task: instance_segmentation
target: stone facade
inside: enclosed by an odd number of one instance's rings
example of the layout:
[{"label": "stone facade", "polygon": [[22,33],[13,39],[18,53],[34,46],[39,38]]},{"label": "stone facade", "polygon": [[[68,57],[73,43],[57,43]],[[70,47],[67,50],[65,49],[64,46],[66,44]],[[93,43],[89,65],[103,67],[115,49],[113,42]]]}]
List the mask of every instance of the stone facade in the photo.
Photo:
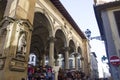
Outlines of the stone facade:
[{"label": "stone facade", "polygon": [[30,53],[34,53],[36,55],[37,59],[38,62],[35,64],[40,65],[44,65],[45,59],[44,57],[48,57],[48,61],[50,66],[54,67],[56,65],[55,61],[57,61],[59,53],[63,56],[65,65],[64,67],[65,69],[69,69],[69,59],[70,55],[74,55],[75,63],[75,69],[78,70],[78,60],[76,59],[80,59],[81,64],[81,68],[88,76],[90,73],[90,69],[88,65],[87,67],[88,63],[90,66],[89,53],[89,47],[88,42],[86,38],[82,32],[78,27],[77,25],[68,13],[60,2],[59,0],[58,1],[50,0],[1,0],[0,2],[2,6],[0,9],[1,13],[0,14],[0,80],[19,80],[23,79],[27,80],[27,70],[29,55]]}]

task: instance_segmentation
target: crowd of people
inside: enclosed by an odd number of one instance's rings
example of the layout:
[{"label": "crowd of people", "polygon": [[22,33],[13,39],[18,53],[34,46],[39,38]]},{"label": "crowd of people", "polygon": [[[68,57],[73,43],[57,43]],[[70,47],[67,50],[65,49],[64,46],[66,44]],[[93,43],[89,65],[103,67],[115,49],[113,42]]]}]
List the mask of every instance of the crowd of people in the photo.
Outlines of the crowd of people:
[{"label": "crowd of people", "polygon": [[84,75],[86,74],[81,71],[71,70],[66,70],[60,69],[58,73],[58,80],[89,80],[89,77]]},{"label": "crowd of people", "polygon": [[[28,68],[28,80],[55,80],[55,75],[54,71],[53,71],[51,66],[43,66],[35,67],[31,65],[29,65]],[[81,71],[69,70],[62,69],[60,68],[58,72],[58,77],[57,75],[58,80],[89,80],[89,77],[87,76],[84,75],[86,74]]]},{"label": "crowd of people", "polygon": [[54,80],[54,74],[52,70],[52,67],[50,66],[43,66],[35,67],[31,65],[29,65],[28,68],[28,80]]}]

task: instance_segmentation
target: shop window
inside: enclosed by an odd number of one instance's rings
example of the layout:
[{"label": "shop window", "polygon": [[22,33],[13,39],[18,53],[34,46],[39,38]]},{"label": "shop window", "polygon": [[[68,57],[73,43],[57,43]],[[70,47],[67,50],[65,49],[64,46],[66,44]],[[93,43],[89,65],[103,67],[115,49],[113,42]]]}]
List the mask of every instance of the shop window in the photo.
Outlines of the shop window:
[{"label": "shop window", "polygon": [[115,20],[117,25],[119,37],[120,37],[120,11],[116,11],[114,12]]}]

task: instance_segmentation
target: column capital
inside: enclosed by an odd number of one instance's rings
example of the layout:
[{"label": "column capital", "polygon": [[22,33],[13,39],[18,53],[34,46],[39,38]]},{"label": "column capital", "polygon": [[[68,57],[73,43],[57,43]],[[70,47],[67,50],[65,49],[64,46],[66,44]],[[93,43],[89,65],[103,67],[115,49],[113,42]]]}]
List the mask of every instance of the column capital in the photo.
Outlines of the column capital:
[{"label": "column capital", "polygon": [[6,16],[0,21],[0,26],[1,26],[7,21],[10,23],[15,21],[16,20],[10,17]]},{"label": "column capital", "polygon": [[80,56],[79,55],[79,53],[75,52],[72,54],[76,57]]},{"label": "column capital", "polygon": [[70,50],[70,47],[64,47],[63,49],[65,52]]},{"label": "column capital", "polygon": [[50,45],[49,52],[49,64],[50,66],[54,66],[54,44],[55,38],[53,37],[49,37],[50,44],[49,47]]},{"label": "column capital", "polygon": [[65,69],[69,69],[69,52],[67,52],[71,49],[68,47],[64,47],[65,55]]},{"label": "column capital", "polygon": [[52,36],[48,38],[49,42],[55,42],[56,40],[56,38]]}]

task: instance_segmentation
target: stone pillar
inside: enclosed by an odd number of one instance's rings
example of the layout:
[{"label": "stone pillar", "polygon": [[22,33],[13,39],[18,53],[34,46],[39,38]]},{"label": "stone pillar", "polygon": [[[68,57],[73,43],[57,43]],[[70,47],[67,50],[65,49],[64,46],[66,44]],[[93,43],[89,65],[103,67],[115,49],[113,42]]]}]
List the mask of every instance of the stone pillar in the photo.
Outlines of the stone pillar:
[{"label": "stone pillar", "polygon": [[54,44],[55,38],[53,37],[50,37],[49,39],[50,43],[49,47],[50,45],[49,52],[49,65],[53,67],[54,65]]},{"label": "stone pillar", "polygon": [[[19,80],[23,79],[27,80],[27,70],[28,58],[30,46],[31,34],[32,27],[29,22],[30,21],[25,20],[21,20],[15,19],[9,17],[5,17],[1,23],[3,23],[0,26],[3,26],[0,29],[0,33],[1,33],[0,35],[5,35],[3,39],[5,40],[2,45],[2,49],[0,53],[0,80]],[[1,46],[1,42],[0,44]]]},{"label": "stone pillar", "polygon": [[59,66],[58,60],[59,56],[58,57],[58,52],[54,54],[55,64],[55,66]]},{"label": "stone pillar", "polygon": [[81,66],[80,67],[83,72],[84,68],[84,57],[81,56],[80,58],[81,62]]},{"label": "stone pillar", "polygon": [[82,62],[83,62],[83,72],[87,75],[89,75],[89,71],[90,65],[88,68],[88,58],[89,54],[88,56],[89,53],[88,48],[89,50],[88,46],[87,42],[88,43],[86,39],[84,40],[83,41],[83,47],[82,51],[83,55],[82,53],[83,58],[84,58]]},{"label": "stone pillar", "polygon": [[69,47],[65,47],[65,69],[69,69]]},{"label": "stone pillar", "polygon": [[54,66],[53,69],[55,75],[55,79],[53,80],[58,80],[58,76],[59,68],[61,67],[57,66]]},{"label": "stone pillar", "polygon": [[78,60],[77,56],[78,58],[78,53],[76,53],[74,54],[75,60],[75,70],[78,70]]},{"label": "stone pillar", "polygon": [[44,67],[45,65],[46,55],[44,54],[43,53],[42,64]]}]

